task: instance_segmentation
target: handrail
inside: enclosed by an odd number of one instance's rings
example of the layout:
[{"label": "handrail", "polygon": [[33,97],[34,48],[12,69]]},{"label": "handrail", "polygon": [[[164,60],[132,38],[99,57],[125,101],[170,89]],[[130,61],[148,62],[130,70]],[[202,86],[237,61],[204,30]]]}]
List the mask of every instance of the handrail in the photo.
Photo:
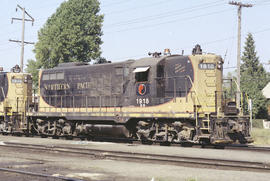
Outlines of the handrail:
[{"label": "handrail", "polygon": [[4,92],[3,87],[1,87],[1,91],[4,99],[6,98]]}]

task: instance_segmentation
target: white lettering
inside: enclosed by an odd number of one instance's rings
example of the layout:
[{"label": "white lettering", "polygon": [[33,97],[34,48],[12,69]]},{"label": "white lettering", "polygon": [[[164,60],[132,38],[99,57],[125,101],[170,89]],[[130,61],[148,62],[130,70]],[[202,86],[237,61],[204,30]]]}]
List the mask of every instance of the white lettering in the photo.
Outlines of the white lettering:
[{"label": "white lettering", "polygon": [[150,102],[149,98],[138,98],[137,97],[136,102],[140,107],[146,107]]}]

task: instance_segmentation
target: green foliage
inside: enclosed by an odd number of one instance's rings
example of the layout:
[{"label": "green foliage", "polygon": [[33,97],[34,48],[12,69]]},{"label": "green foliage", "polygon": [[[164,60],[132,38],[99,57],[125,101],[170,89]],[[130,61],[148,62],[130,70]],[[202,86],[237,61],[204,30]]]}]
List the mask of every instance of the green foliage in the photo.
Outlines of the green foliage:
[{"label": "green foliage", "polygon": [[38,41],[35,45],[34,51],[36,54],[36,59],[39,65],[43,68],[51,68],[56,66],[60,63],[69,62],[89,62],[92,60],[99,58],[101,53],[100,46],[102,44],[101,37],[102,33],[101,29],[103,20],[103,15],[99,15],[100,8],[99,5],[100,5],[98,0],[69,0],[62,3],[53,15],[47,20],[46,24],[42,27],[38,33]]},{"label": "green foliage", "polygon": [[99,64],[110,63],[105,59],[107,58],[101,57],[100,57],[96,59],[94,64]]},{"label": "green foliage", "polygon": [[27,69],[26,67],[26,72],[31,73],[32,77],[33,84],[33,88],[34,92],[38,93],[37,92],[38,86],[38,78],[40,65],[37,64],[39,63],[35,61],[30,59],[29,61],[28,59]]},{"label": "green foliage", "polygon": [[253,116],[256,118],[266,118],[267,116],[267,110],[266,106],[267,102],[266,98],[262,95],[262,90],[266,85],[268,81],[267,74],[261,63],[259,61],[259,57],[257,57],[257,54],[255,50],[255,42],[251,33],[249,33],[246,39],[244,50],[242,58],[243,63],[242,63],[240,68],[241,70],[241,91],[242,91],[248,94],[250,100],[251,99],[252,99],[253,107]]}]

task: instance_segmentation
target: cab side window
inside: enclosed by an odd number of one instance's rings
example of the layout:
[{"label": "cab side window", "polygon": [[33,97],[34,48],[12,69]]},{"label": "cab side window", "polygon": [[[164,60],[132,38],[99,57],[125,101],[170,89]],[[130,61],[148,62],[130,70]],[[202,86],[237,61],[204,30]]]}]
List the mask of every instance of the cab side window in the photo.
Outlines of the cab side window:
[{"label": "cab side window", "polygon": [[135,81],[138,82],[144,82],[148,81],[149,77],[149,68],[151,67],[139,67],[137,68],[132,72],[135,73]]},{"label": "cab side window", "polygon": [[135,74],[136,83],[137,82],[143,82],[148,81],[148,77],[149,71],[145,71],[147,72],[139,72]]}]

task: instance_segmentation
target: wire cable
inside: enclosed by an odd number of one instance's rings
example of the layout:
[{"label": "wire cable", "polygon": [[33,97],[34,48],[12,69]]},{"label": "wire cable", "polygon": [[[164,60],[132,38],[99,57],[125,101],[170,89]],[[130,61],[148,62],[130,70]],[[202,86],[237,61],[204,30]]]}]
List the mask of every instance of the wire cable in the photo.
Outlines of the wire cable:
[{"label": "wire cable", "polygon": [[104,33],[118,33],[128,31],[132,31],[140,29],[150,28],[154,28],[153,27],[162,25],[167,24],[178,22],[186,21],[194,19],[203,17],[212,15],[217,14],[219,14],[230,11],[234,11],[231,9],[227,9],[222,11],[217,11],[209,13],[199,15],[186,18],[177,19],[164,22],[160,23],[144,25],[142,26],[130,28],[120,30],[112,31],[107,31],[109,32],[104,31]]},{"label": "wire cable", "polygon": [[114,11],[105,13],[106,15],[113,14],[118,14],[127,12],[131,12],[139,9],[141,10],[143,8],[153,7],[162,5],[162,4],[171,2],[172,1],[174,0],[169,1],[167,0],[161,0],[163,1],[154,2],[156,3],[151,3],[147,5],[139,6],[132,8],[130,8],[118,11]]},{"label": "wire cable", "polygon": [[144,22],[148,21],[153,20],[170,17],[172,16],[176,16],[180,14],[189,13],[194,11],[198,11],[198,10],[207,8],[217,6],[224,4],[219,2],[221,1],[215,1],[215,2],[203,4],[198,5],[187,8],[183,8],[172,11],[168,11],[164,13],[148,16],[137,18],[125,21],[123,21],[116,23],[109,24],[106,26],[116,26],[127,25],[135,23],[139,23],[143,21]]}]

